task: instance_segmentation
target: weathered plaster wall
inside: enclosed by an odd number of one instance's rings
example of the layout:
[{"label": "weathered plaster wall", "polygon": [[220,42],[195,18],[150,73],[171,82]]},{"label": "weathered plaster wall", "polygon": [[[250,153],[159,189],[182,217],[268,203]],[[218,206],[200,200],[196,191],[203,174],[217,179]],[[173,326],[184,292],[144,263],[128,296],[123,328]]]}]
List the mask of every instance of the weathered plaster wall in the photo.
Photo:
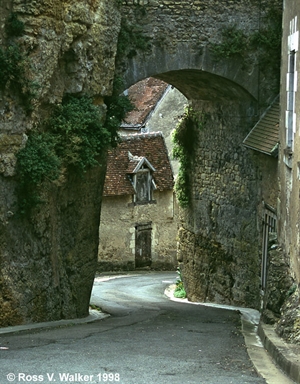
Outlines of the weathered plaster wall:
[{"label": "weathered plaster wall", "polygon": [[100,271],[107,270],[131,270],[135,268],[135,226],[140,223],[151,222],[152,232],[151,250],[152,260],[151,268],[164,269],[175,269],[177,264],[176,257],[177,235],[178,225],[176,208],[173,199],[173,191],[154,191],[153,198],[157,202],[154,204],[132,205],[132,196],[103,197],[101,213],[99,249],[98,260],[98,268]]},{"label": "weathered plaster wall", "polygon": [[[18,179],[15,173],[16,153],[26,142],[27,135],[43,118],[47,117],[52,105],[60,102],[65,94],[88,94],[95,97],[95,102],[103,112],[103,97],[111,93],[114,74],[115,58],[118,32],[120,27],[120,14],[111,0],[77,1],[44,0],[39,2],[30,2],[22,0],[0,2],[0,45],[2,49],[13,43],[18,43],[31,64],[27,69],[26,76],[38,85],[32,113],[26,113],[17,93],[11,88],[6,88],[0,95],[0,278],[0,327],[28,322],[80,317],[88,315],[89,298],[97,262],[98,233],[101,199],[105,169],[105,155],[100,161],[104,166],[88,171],[83,179],[75,173],[67,172],[60,182],[46,185],[42,192],[44,203],[34,210],[28,218],[18,217],[16,190]],[[25,25],[25,31],[21,37],[9,38],[5,35],[5,23],[7,18],[13,11]]]}]

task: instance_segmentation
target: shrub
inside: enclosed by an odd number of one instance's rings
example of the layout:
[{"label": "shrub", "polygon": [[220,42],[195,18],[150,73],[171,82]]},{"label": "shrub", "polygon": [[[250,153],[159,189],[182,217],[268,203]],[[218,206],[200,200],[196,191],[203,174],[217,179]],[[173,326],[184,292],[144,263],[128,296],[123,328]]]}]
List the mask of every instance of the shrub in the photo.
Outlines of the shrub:
[{"label": "shrub", "polygon": [[182,279],[181,271],[179,267],[178,266],[177,271],[178,276],[177,278],[176,287],[174,291],[174,297],[179,298],[186,298],[186,293]]},{"label": "shrub", "polygon": [[247,45],[247,39],[243,31],[238,29],[236,25],[225,28],[222,32],[222,39],[221,43],[217,44],[212,44],[211,48],[215,55],[219,57],[229,58],[235,55],[240,55],[244,52]]},{"label": "shrub", "polygon": [[104,127],[101,121],[101,116],[97,107],[92,104],[92,100],[87,97],[78,98],[69,96],[64,99],[61,105],[56,107],[46,124],[46,132],[50,133],[52,139],[55,143],[55,151],[64,166],[72,165],[83,171],[90,166],[97,165],[96,157],[101,154],[102,150],[110,145],[113,138],[108,129]]},{"label": "shrub", "polygon": [[63,99],[62,104],[55,107],[49,119],[40,127],[38,132],[30,133],[26,146],[17,153],[17,173],[19,180],[18,192],[20,213],[29,213],[31,208],[41,201],[38,194],[38,189],[46,180],[52,181],[58,178],[63,168],[74,167],[82,174],[90,167],[99,165],[97,158],[110,146],[115,146],[118,141],[118,129],[125,112],[129,107],[122,97],[114,96],[109,104],[106,121],[104,125],[98,107],[92,104],[92,99],[86,96],[80,97],[68,96]]}]

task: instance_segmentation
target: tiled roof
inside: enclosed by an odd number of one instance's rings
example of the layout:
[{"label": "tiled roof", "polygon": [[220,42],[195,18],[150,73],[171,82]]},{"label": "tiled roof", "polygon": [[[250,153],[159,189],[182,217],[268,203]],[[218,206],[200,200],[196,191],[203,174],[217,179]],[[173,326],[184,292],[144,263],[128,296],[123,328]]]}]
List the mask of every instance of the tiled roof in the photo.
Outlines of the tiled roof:
[{"label": "tiled roof", "polygon": [[255,150],[259,151],[268,155],[275,156],[277,155],[277,145],[279,141],[279,101],[277,98],[274,103],[269,107],[258,122],[253,128],[243,142],[245,146]]},{"label": "tiled roof", "polygon": [[128,175],[134,171],[140,160],[136,158],[129,157],[129,152],[135,157],[145,157],[155,169],[153,176],[156,186],[159,191],[173,189],[173,176],[167,150],[163,136],[161,132],[136,134],[126,136],[122,136],[122,140],[119,145],[108,152],[108,160],[106,176],[103,195],[106,196],[123,195],[134,194],[134,190]]},{"label": "tiled roof", "polygon": [[151,78],[151,77],[140,81],[129,88],[128,92],[128,96],[131,101],[135,107],[132,111],[127,114],[123,125],[121,126],[134,126],[138,127],[142,126],[153,109],[154,109],[166,90],[169,85],[159,79]]}]

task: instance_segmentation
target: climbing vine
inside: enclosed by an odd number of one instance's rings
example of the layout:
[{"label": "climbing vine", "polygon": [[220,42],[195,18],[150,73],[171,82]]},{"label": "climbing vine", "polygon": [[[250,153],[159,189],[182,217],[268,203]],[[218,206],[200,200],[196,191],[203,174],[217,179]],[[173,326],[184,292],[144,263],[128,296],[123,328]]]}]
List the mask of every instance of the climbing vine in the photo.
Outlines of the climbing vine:
[{"label": "climbing vine", "polygon": [[185,110],[185,111],[176,129],[173,133],[172,142],[173,140],[173,149],[172,154],[175,159],[179,160],[180,164],[179,170],[175,185],[175,191],[179,205],[183,208],[185,208],[190,204],[191,194],[190,172],[194,153],[195,143],[197,139],[198,130],[203,128],[205,121],[204,115],[193,110],[189,105]]}]

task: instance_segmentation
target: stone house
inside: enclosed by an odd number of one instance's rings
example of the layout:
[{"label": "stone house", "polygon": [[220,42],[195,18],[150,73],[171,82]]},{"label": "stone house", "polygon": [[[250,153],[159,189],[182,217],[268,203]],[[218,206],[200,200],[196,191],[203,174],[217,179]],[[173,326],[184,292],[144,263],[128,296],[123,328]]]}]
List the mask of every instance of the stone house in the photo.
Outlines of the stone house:
[{"label": "stone house", "polygon": [[[300,139],[299,132],[300,96],[297,91],[299,82],[298,75],[299,69],[299,28],[300,6],[299,2],[293,1],[288,3],[284,2],[281,71],[281,82],[280,95],[268,109],[243,142],[246,147],[253,149],[265,155],[266,160],[264,177],[266,181],[262,185],[262,193],[264,198],[262,234],[262,262],[261,285],[263,297],[262,319],[266,322],[276,322],[276,329],[278,333],[290,342],[300,343],[300,335],[299,319],[300,313],[300,295],[299,291],[300,281],[300,255],[299,251],[300,241],[300,203],[299,199],[300,193]],[[270,188],[270,180],[273,180],[273,188]]]},{"label": "stone house", "polygon": [[284,244],[285,251],[290,257],[295,280],[299,284],[300,282],[300,263],[299,248],[300,230],[299,226],[300,220],[300,203],[299,199],[300,181],[300,145],[299,128],[300,106],[300,96],[297,90],[299,82],[298,74],[300,69],[299,52],[299,31],[300,5],[298,1],[293,1],[284,7],[283,22],[282,57],[281,80],[282,87],[281,92],[280,138],[280,150],[279,154],[281,194],[280,194],[279,217],[280,222],[279,233],[280,243]]},{"label": "stone house", "polygon": [[278,333],[293,342],[300,342],[300,328],[299,324],[300,310],[300,295],[299,291],[300,283],[300,255],[299,251],[300,241],[300,147],[299,125],[300,109],[299,79],[298,74],[300,69],[299,52],[299,35],[300,3],[294,0],[289,2],[284,1],[281,69],[280,120],[279,175],[279,181],[280,191],[278,201],[278,242],[281,256],[284,261],[280,281],[289,277],[289,288],[288,293],[285,297],[286,301],[281,309],[281,319],[277,327]]},{"label": "stone house", "polygon": [[121,142],[117,147],[108,152],[108,163],[103,195],[101,215],[98,260],[98,271],[123,269],[128,270],[147,267],[158,269],[174,269],[176,265],[176,249],[177,221],[176,205],[173,190],[173,175],[164,138],[160,132],[121,136]]},{"label": "stone house", "polygon": [[128,113],[120,129],[121,134],[125,134],[141,132],[162,132],[165,140],[169,155],[175,179],[178,173],[179,165],[179,161],[173,158],[172,153],[173,144],[172,141],[172,132],[177,126],[179,117],[183,115],[185,107],[189,102],[184,95],[174,87],[161,80],[150,77],[142,80],[130,87],[127,91],[128,97],[134,105],[134,109]]}]

